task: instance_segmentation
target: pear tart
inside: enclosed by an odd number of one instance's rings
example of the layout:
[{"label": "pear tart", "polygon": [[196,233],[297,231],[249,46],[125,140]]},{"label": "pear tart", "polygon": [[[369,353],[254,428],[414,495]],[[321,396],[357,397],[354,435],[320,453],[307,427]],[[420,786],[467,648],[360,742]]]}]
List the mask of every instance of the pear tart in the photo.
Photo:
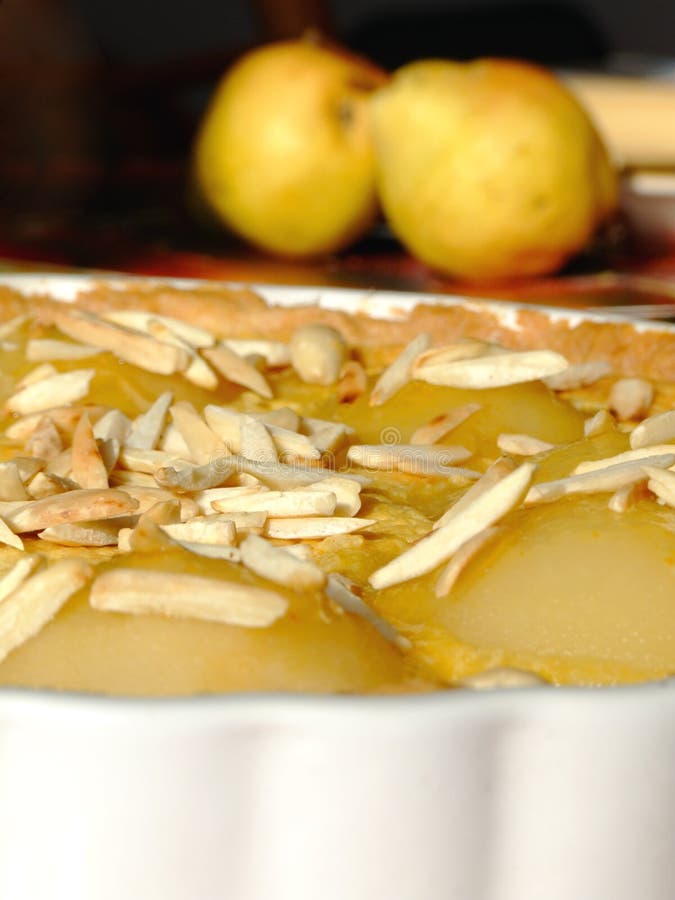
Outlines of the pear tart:
[{"label": "pear tart", "polygon": [[253,291],[208,287],[191,292],[144,285],[114,291],[103,285],[66,304],[0,289],[2,369],[0,390],[0,684],[124,694],[171,695],[238,690],[382,692],[530,684],[612,684],[664,678],[675,672],[675,334],[592,320],[575,327],[538,311],[521,311],[510,325],[476,306],[425,306],[390,322],[307,306],[290,309],[269,308]]}]

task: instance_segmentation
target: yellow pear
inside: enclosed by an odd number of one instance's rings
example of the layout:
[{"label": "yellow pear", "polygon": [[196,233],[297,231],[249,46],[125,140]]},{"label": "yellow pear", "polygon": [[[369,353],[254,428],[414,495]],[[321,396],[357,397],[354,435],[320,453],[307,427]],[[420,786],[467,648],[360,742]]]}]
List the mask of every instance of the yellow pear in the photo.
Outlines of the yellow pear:
[{"label": "yellow pear", "polygon": [[198,189],[218,218],[242,237],[265,250],[288,257],[310,257],[339,249],[366,232],[377,213],[375,166],[368,101],[370,93],[387,79],[387,75],[368,61],[311,40],[301,39],[266,45],[247,53],[225,74],[212,99],[197,136],[194,153],[194,172]]},{"label": "yellow pear", "polygon": [[552,272],[586,245],[596,229],[615,207],[617,192],[616,176],[605,148],[591,120],[572,94],[547,70],[519,61],[484,59],[468,63],[428,60],[405,65],[373,98],[373,122],[378,160],[378,185],[383,209],[394,232],[416,257],[441,272],[468,280],[493,280]]}]

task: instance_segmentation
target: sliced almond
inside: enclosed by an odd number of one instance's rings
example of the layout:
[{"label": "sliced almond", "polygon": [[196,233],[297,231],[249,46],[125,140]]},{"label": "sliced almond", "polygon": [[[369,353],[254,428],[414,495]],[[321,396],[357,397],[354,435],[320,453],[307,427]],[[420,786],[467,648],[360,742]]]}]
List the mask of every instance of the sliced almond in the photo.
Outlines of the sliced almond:
[{"label": "sliced almond", "polygon": [[[614,492],[620,488],[647,479],[645,463],[642,458],[552,481],[539,483],[531,488],[525,500],[527,506],[543,502],[550,502],[570,494]],[[667,468],[675,463],[675,454],[666,454],[649,458],[651,466]]]},{"label": "sliced almond", "polygon": [[97,440],[117,440],[121,446],[126,442],[132,427],[131,420],[119,410],[113,408],[104,414],[93,427],[93,431],[94,435]]},{"label": "sliced almond", "polygon": [[193,575],[148,570],[119,568],[105,572],[95,580],[90,593],[90,604],[98,610],[142,614],[156,614],[180,618],[192,618],[246,627],[267,627],[284,615],[288,607],[286,598],[269,590],[250,585]]},{"label": "sliced almond", "polygon": [[17,388],[24,388],[35,384],[40,381],[57,374],[57,369],[50,363],[43,363],[27,373],[15,383]]},{"label": "sliced almond", "polygon": [[28,500],[29,496],[22,481],[17,464],[11,461],[0,462],[0,501],[24,500]]},{"label": "sliced almond", "polygon": [[346,344],[340,332],[331,326],[319,323],[302,324],[294,330],[289,345],[290,361],[293,368],[302,381],[310,384],[331,385],[337,381],[347,354]]},{"label": "sliced almond", "polygon": [[176,464],[184,461],[179,459],[173,454],[157,450],[145,450],[134,448],[124,447],[120,449],[118,462],[119,466],[132,472],[138,472],[152,475],[160,468]]},{"label": "sliced almond", "polygon": [[590,385],[611,374],[612,368],[608,362],[600,360],[593,360],[588,362],[571,365],[563,372],[543,379],[544,383],[552,390],[558,392],[578,389]]},{"label": "sliced almond", "polygon": [[288,465],[282,463],[274,464],[259,464],[239,456],[235,458],[239,471],[255,476],[261,482],[271,488],[282,490],[291,488],[302,487],[318,482],[327,477],[347,477],[353,480],[358,480],[362,485],[370,483],[370,478],[354,473],[344,474],[333,470],[309,467],[298,464]]},{"label": "sliced almond", "polygon": [[303,427],[308,430],[308,438],[319,454],[335,452],[344,445],[351,430],[342,423],[337,423],[306,417],[302,420]]},{"label": "sliced almond", "polygon": [[81,369],[56,374],[40,380],[23,388],[8,398],[5,404],[7,411],[21,415],[26,415],[47,410],[58,402],[65,403],[74,403],[82,399],[88,394],[90,383],[95,373],[95,369]]},{"label": "sliced almond", "polygon": [[612,414],[608,409],[602,408],[584,422],[584,436],[588,438],[594,437],[598,435],[614,431],[616,427],[616,422]]},{"label": "sliced almond", "polygon": [[299,559],[282,547],[278,547],[261,537],[250,534],[240,543],[241,561],[244,566],[261,577],[296,590],[315,590],[322,587],[326,582],[326,574],[313,562]]},{"label": "sliced almond", "polygon": [[91,566],[79,559],[62,559],[30,576],[11,594],[0,605],[0,659],[4,659],[11,651],[38,633],[56,614],[68,599],[89,581],[93,573]]},{"label": "sliced almond", "polygon": [[150,334],[157,339],[184,349],[188,356],[189,360],[188,364],[182,373],[183,377],[190,382],[206,390],[215,390],[218,385],[218,378],[216,374],[204,359],[193,349],[191,345],[179,336],[160,319],[151,319],[148,323],[148,329]]},{"label": "sliced almond", "polygon": [[131,551],[143,553],[168,552],[175,549],[178,545],[159,525],[146,515],[142,515],[136,524],[131,530],[129,537],[129,547]]},{"label": "sliced almond", "polygon": [[217,517],[214,519],[204,518],[194,518],[187,522],[162,525],[162,530],[174,540],[181,542],[202,543],[228,545],[234,545],[237,534],[237,530],[234,522]]},{"label": "sliced almond", "polygon": [[103,315],[104,319],[130,329],[147,333],[151,333],[151,323],[159,322],[171,331],[176,336],[193,348],[200,348],[212,346],[215,342],[215,337],[208,331],[183,320],[172,317],[160,315],[142,310],[123,309],[106,311]]},{"label": "sliced almond", "polygon": [[95,489],[103,489],[108,487],[108,474],[107,469],[102,459],[88,418],[85,413],[80,420],[74,434],[72,448],[72,477],[82,488]]},{"label": "sliced almond", "polygon": [[501,433],[497,439],[497,446],[504,453],[520,456],[532,456],[552,450],[555,445],[551,443],[526,434]]},{"label": "sliced almond", "polygon": [[82,414],[86,411],[93,424],[107,411],[106,407],[95,405],[84,405],[82,406],[59,406],[23,417],[13,423],[5,430],[5,436],[13,441],[27,441],[39,426],[44,416],[48,417],[58,430],[63,439],[71,439],[74,430]]},{"label": "sliced almond", "polygon": [[171,492],[158,487],[148,487],[141,485],[128,484],[119,488],[118,491],[125,494],[137,502],[138,506],[135,511],[140,515],[144,514],[157,503],[164,501],[171,501],[179,499],[182,522],[198,514],[199,508],[196,502],[191,498],[183,495],[178,498]]},{"label": "sliced almond", "polygon": [[193,500],[197,505],[201,514],[213,514],[212,501],[251,494],[267,489],[258,484],[256,485],[221,487],[206,489],[195,492],[192,496]]},{"label": "sliced almond", "polygon": [[441,598],[449,594],[461,573],[473,558],[482,550],[484,546],[496,537],[502,529],[492,526],[484,529],[470,538],[460,546],[442,571],[436,583],[435,591],[436,597]]},{"label": "sliced almond", "polygon": [[161,467],[155,471],[155,478],[158,485],[180,492],[190,492],[201,491],[214,488],[224,484],[236,470],[231,456],[225,455],[199,466],[195,466],[187,463]]},{"label": "sliced almond", "polygon": [[100,456],[108,477],[117,464],[121,447],[119,442],[115,439],[109,439],[107,440],[98,440],[96,441]]},{"label": "sliced almond", "polygon": [[80,487],[76,485],[65,487],[61,478],[50,473],[39,472],[31,481],[28,487],[28,493],[31,499],[36,500],[62,493]]},{"label": "sliced almond", "polygon": [[[263,511],[247,512],[233,511],[226,513],[210,513],[202,518],[210,523],[218,521],[231,523],[236,530],[237,534],[256,533],[261,534],[267,519],[267,514]],[[189,523],[196,520],[190,519]]]},{"label": "sliced almond", "polygon": [[675,409],[649,417],[636,426],[631,433],[630,438],[631,448],[636,449],[675,441]]},{"label": "sliced almond", "polygon": [[252,365],[237,353],[223,343],[219,343],[213,347],[204,349],[201,353],[221,375],[228,381],[245,387],[266,398],[272,398],[272,391],[264,376]]},{"label": "sliced almond", "polygon": [[300,425],[300,417],[297,412],[289,407],[279,407],[263,412],[253,412],[250,414],[259,419],[269,426],[275,426],[279,428],[293,432],[297,432]]},{"label": "sliced almond", "polygon": [[356,592],[356,585],[344,576],[334,573],[329,575],[326,587],[326,594],[330,600],[345,611],[358,616],[370,622],[385,639],[402,649],[408,649],[411,641],[400,635],[390,623],[378,616],[372,608],[368,606]]},{"label": "sliced almond", "polygon": [[252,356],[259,356],[263,358],[267,366],[271,368],[281,368],[290,364],[290,352],[289,345],[280,341],[256,339],[226,339],[222,343],[242,357]]},{"label": "sliced almond", "polygon": [[456,514],[444,524],[431,532],[370,576],[370,584],[377,589],[382,589],[423,575],[450,559],[460,546],[475,535],[499,521],[503,516],[520,504],[527,491],[536,467],[531,462],[526,462],[475,497],[472,502],[465,505],[461,515]]},{"label": "sliced almond", "polygon": [[410,444],[426,444],[431,445],[436,443],[469,418],[473,414],[481,409],[481,405],[477,403],[469,403],[455,408],[444,414],[437,416],[428,423],[415,430],[410,439]]},{"label": "sliced almond", "polygon": [[315,490],[313,491],[298,490],[294,491],[263,491],[247,495],[212,501],[212,505],[215,510],[225,513],[231,512],[262,511],[270,516],[287,518],[299,516],[303,517],[312,516],[331,516],[335,510],[337,503],[336,495],[331,492]]},{"label": "sliced almond", "polygon": [[480,496],[509,474],[515,470],[516,466],[514,462],[506,456],[497,460],[489,467],[481,478],[465,492],[459,500],[455,503],[434,523],[433,528],[435,530],[446,524],[450,519],[455,517],[472,504]]},{"label": "sliced almond", "polygon": [[259,420],[245,415],[240,418],[240,453],[244,458],[264,464],[274,463],[278,462],[278,454],[274,441],[265,424]]},{"label": "sliced almond", "polygon": [[208,403],[204,408],[204,417],[208,425],[213,431],[233,453],[239,453],[241,445],[241,424],[242,414],[229,408]]},{"label": "sliced almond", "polygon": [[25,483],[29,482],[36,474],[44,468],[46,459],[33,456],[14,456],[10,461],[16,465],[21,480]]},{"label": "sliced almond", "polygon": [[14,532],[19,534],[42,530],[53,525],[99,519],[106,519],[130,514],[137,509],[138,503],[127,493],[115,489],[101,490],[86,490],[82,489],[28,502],[5,516],[7,523]]},{"label": "sliced almond", "polygon": [[609,407],[616,414],[620,421],[625,421],[642,418],[647,414],[653,401],[654,391],[651,383],[641,378],[623,378],[615,382],[611,389],[609,397]]},{"label": "sliced almond", "polygon": [[351,533],[365,529],[375,524],[375,520],[362,518],[330,517],[320,517],[271,518],[267,520],[263,533],[269,538],[284,540],[306,540],[321,539],[331,535]]},{"label": "sliced almond", "polygon": [[337,503],[334,511],[334,515],[353,516],[359,512],[362,503],[360,495],[362,486],[358,481],[342,478],[334,478],[328,477],[318,482],[306,486],[305,490],[334,493]]},{"label": "sliced almond", "polygon": [[89,345],[53,339],[30,339],[26,345],[26,358],[30,361],[71,360],[79,360],[97,355],[102,352],[99,348]]},{"label": "sliced almond", "polygon": [[109,475],[109,480],[110,486],[120,486],[133,485],[145,487],[157,487],[158,483],[153,475],[141,472],[129,471],[120,469],[116,469]]},{"label": "sliced almond", "polygon": [[47,460],[53,459],[61,453],[63,449],[63,445],[58,431],[52,420],[49,416],[45,415],[39,421],[36,428],[26,442],[26,451],[32,455]]},{"label": "sliced almond", "polygon": [[151,450],[156,448],[165,425],[168,412],[173,400],[173,395],[170,391],[166,391],[157,398],[146,412],[138,416],[132,423],[124,444],[129,448]]},{"label": "sliced almond", "polygon": [[[455,462],[465,460],[472,455],[470,451],[463,447],[447,445],[448,446],[396,445],[382,444],[378,445],[354,445],[349,448],[346,459],[353,464],[366,468],[387,471],[402,471],[411,473],[428,475],[437,474],[446,474]],[[478,478],[478,473],[471,472],[470,478]]]},{"label": "sliced almond", "polygon": [[410,342],[393,362],[383,371],[372,390],[369,402],[371,406],[378,406],[383,404],[408,383],[411,379],[411,373],[414,362],[420,355],[431,346],[431,336],[425,333],[420,333]]},{"label": "sliced almond", "polygon": [[72,467],[72,451],[70,447],[48,461],[44,471],[49,475],[53,475],[59,478],[68,478],[72,483],[72,479],[69,478]]},{"label": "sliced almond", "polygon": [[84,522],[76,524],[66,524],[51,526],[38,534],[38,539],[64,546],[79,547],[96,547],[113,546],[118,543],[118,537],[120,529],[132,527],[130,517],[122,517],[96,522]]},{"label": "sliced almond", "polygon": [[211,559],[223,560],[234,563],[239,563],[241,560],[241,554],[239,548],[234,546],[222,544],[213,544],[204,542],[182,541],[176,541],[182,548],[195,555]]},{"label": "sliced almond", "polygon": [[[320,459],[322,452],[307,435],[301,434],[273,424],[267,424],[266,426],[279,456],[288,459],[294,458],[316,460]],[[242,455],[248,455],[242,451]]]},{"label": "sliced almond", "polygon": [[24,544],[21,538],[11,530],[9,526],[1,516],[0,519],[0,544],[10,546],[18,550],[23,551],[24,549]]},{"label": "sliced almond", "polygon": [[69,310],[55,315],[55,323],[61,332],[74,339],[112,352],[120,359],[152,372],[167,375],[183,371],[189,363],[189,357],[184,349],[159,341],[152,337],[124,326],[109,322],[86,310]]},{"label": "sliced almond", "polygon": [[648,462],[653,456],[662,456],[665,454],[675,454],[675,444],[660,444],[627,451],[615,455],[594,460],[585,460],[579,463],[570,474],[575,475],[593,471],[628,462],[639,461]]},{"label": "sliced almond", "polygon": [[641,500],[649,497],[649,491],[647,486],[643,480],[636,483],[623,486],[616,491],[611,496],[608,504],[608,508],[615,513],[623,514]]},{"label": "sliced almond", "polygon": [[644,470],[649,479],[648,484],[648,488],[662,501],[669,506],[675,508],[675,472],[661,469],[652,465],[645,465]]},{"label": "sliced almond", "polygon": [[567,368],[568,364],[564,357],[554,351],[544,350],[493,353],[432,366],[416,367],[415,378],[434,385],[470,389],[486,389],[533,381],[557,374]]},{"label": "sliced almond", "polygon": [[170,411],[174,424],[185,441],[195,462],[201,465],[226,454],[226,445],[205,422],[191,403],[183,401],[172,405]]},{"label": "sliced almond", "polygon": [[0,576],[0,603],[2,602],[21,586],[32,572],[43,563],[44,557],[39,554],[25,554],[16,561],[12,567]]},{"label": "sliced almond", "polygon": [[360,397],[367,390],[368,382],[367,376],[362,364],[355,360],[347,360],[342,366],[339,374],[339,378],[336,388],[336,392],[339,403],[344,404],[352,403]]}]

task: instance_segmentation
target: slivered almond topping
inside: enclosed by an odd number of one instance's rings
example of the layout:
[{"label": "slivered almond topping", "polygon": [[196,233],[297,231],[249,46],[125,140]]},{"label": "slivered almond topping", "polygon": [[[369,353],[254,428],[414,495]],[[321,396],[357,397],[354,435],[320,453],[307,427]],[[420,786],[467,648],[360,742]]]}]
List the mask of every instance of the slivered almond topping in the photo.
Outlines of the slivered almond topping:
[{"label": "slivered almond topping", "polygon": [[232,523],[236,530],[237,534],[254,533],[261,533],[267,520],[267,515],[264,511],[246,512],[233,511],[226,513],[210,513],[206,515],[206,519],[210,522],[219,521]]},{"label": "slivered almond topping", "polygon": [[425,333],[420,333],[409,343],[395,360],[383,371],[372,390],[369,402],[372,407],[382,405],[410,381],[413,364],[420,355],[431,346],[431,336]]},{"label": "slivered almond topping", "polygon": [[669,506],[675,508],[675,472],[661,469],[652,465],[645,465],[644,470],[649,479],[647,486],[659,499]]},{"label": "slivered almond topping", "polygon": [[301,380],[309,384],[328,385],[334,384],[338,379],[347,354],[346,344],[341,334],[333,327],[317,323],[310,323],[298,327],[294,331],[289,344],[290,361],[293,368]]},{"label": "slivered almond topping", "polygon": [[[351,463],[366,468],[388,471],[402,471],[417,474],[446,474],[454,463],[468,458],[473,454],[465,448],[457,446],[387,445],[354,445],[349,448],[347,458]],[[462,474],[469,472],[468,478],[477,478],[479,474],[468,470],[462,470]]]},{"label": "slivered almond topping", "polygon": [[463,494],[461,498],[446,511],[433,525],[433,530],[438,529],[457,516],[483,494],[506,476],[514,471],[516,467],[515,463],[509,458],[503,457],[494,462],[486,471],[482,477]]},{"label": "slivered almond topping", "polygon": [[155,472],[155,478],[158,485],[180,492],[193,492],[211,489],[224,484],[236,470],[231,456],[225,455],[200,466],[195,466],[187,463],[157,468]]},{"label": "slivered almond topping", "polygon": [[561,391],[575,390],[585,386],[590,385],[611,374],[612,368],[608,362],[600,360],[594,360],[584,363],[571,365],[563,372],[543,379],[544,383],[552,390],[560,392]]},{"label": "slivered almond topping", "polygon": [[437,416],[428,423],[415,430],[410,439],[410,444],[427,444],[431,445],[437,443],[451,431],[460,425],[476,412],[481,409],[481,405],[476,403],[469,403],[455,408],[444,414]]},{"label": "slivered almond topping", "polygon": [[181,520],[183,521],[198,514],[199,508],[196,502],[191,498],[183,495],[178,498],[170,491],[157,487],[147,487],[143,485],[128,484],[117,490],[125,494],[137,502],[138,506],[135,511],[141,516],[158,502],[179,500],[181,512]]},{"label": "slivered almond topping", "polygon": [[239,453],[241,445],[241,424],[242,413],[228,408],[208,403],[204,408],[204,417],[208,425],[233,453]]},{"label": "slivered almond topping", "polygon": [[645,417],[653,401],[654,391],[650,382],[640,378],[623,378],[615,382],[611,389],[609,397],[609,407],[617,416],[620,421],[626,421]]},{"label": "slivered almond topping", "polygon": [[48,461],[44,471],[48,474],[57,476],[61,478],[68,478],[70,474],[72,466],[72,450],[69,448],[62,451],[59,455]]},{"label": "slivered almond topping", "polygon": [[21,551],[24,551],[24,545],[22,539],[11,530],[9,526],[1,516],[0,518],[0,543],[14,548]]},{"label": "slivered almond topping", "polygon": [[273,489],[283,490],[291,488],[302,487],[321,481],[324,477],[347,477],[351,480],[357,480],[363,485],[370,483],[370,479],[362,475],[350,472],[348,475],[327,469],[315,468],[298,464],[288,465],[281,463],[275,464],[259,464],[238,456],[234,459],[240,471],[254,476],[267,486]]},{"label": "slivered almond topping", "polygon": [[183,460],[190,460],[190,454],[188,446],[178,430],[173,423],[167,423],[161,435],[158,448],[163,451]]},{"label": "slivered almond topping", "polygon": [[227,545],[234,545],[237,534],[237,530],[234,522],[218,518],[212,519],[204,517],[202,518],[194,518],[187,522],[162,525],[162,530],[173,539],[181,543],[188,542]]},{"label": "slivered almond topping", "polygon": [[339,380],[336,387],[336,392],[339,403],[344,404],[352,403],[365,393],[368,383],[366,372],[361,364],[355,360],[347,360],[343,365],[339,374]]},{"label": "slivered almond topping", "polygon": [[28,500],[29,496],[22,481],[17,464],[11,461],[0,463],[0,501],[23,500]]},{"label": "slivered almond topping", "polygon": [[213,513],[213,509],[211,505],[214,500],[226,499],[229,497],[234,497],[252,494],[267,489],[258,484],[256,485],[221,487],[207,489],[195,492],[192,497],[202,514],[209,514]]},{"label": "slivered almond topping", "polygon": [[10,461],[16,465],[21,480],[25,483],[29,481],[40,471],[45,467],[45,459],[33,456],[15,456]]},{"label": "slivered almond topping", "polygon": [[42,540],[64,546],[79,547],[94,547],[113,546],[117,544],[119,532],[122,528],[131,528],[133,520],[129,517],[121,517],[95,522],[84,522],[76,524],[65,524],[48,527],[37,535]]},{"label": "slivered almond topping", "polygon": [[167,415],[173,401],[173,394],[168,390],[160,395],[146,412],[138,416],[132,423],[124,444],[129,448],[149,450],[156,449],[161,434],[166,422]]},{"label": "slivered almond topping", "polygon": [[151,323],[159,322],[171,331],[174,335],[194,348],[211,347],[215,342],[215,337],[209,332],[180,319],[140,310],[125,309],[107,311],[102,315],[105,320],[124,326],[133,330],[149,333],[151,332]]},{"label": "slivered almond topping", "polygon": [[115,467],[119,458],[120,446],[120,442],[115,439],[109,439],[105,440],[99,440],[96,442],[103,464],[108,476]]},{"label": "slivered almond topping", "polygon": [[170,551],[179,545],[155,522],[147,514],[141,516],[136,524],[131,530],[128,540],[129,550],[144,553],[162,551]]},{"label": "slivered almond topping", "polygon": [[186,460],[180,460],[173,454],[157,450],[147,450],[125,447],[121,448],[118,461],[118,465],[132,472],[138,472],[153,475],[157,469],[185,461]]},{"label": "slivered almond topping", "polygon": [[218,376],[208,364],[192,347],[189,343],[176,334],[176,332],[159,319],[151,319],[148,323],[148,332],[157,339],[184,349],[188,356],[189,360],[188,364],[182,373],[183,377],[188,381],[207,390],[215,390],[218,385]]},{"label": "slivered almond topping", "polygon": [[215,458],[222,457],[226,452],[226,447],[224,443],[209,427],[199,414],[191,403],[183,401],[174,404],[169,408],[174,424],[187,444],[192,458],[199,464],[204,464]]},{"label": "slivered almond topping", "polygon": [[297,432],[300,425],[300,415],[289,407],[280,407],[263,412],[250,414],[259,419],[269,426],[273,426],[293,432]]},{"label": "slivered almond topping", "polygon": [[110,486],[121,486],[132,485],[148,487],[156,487],[158,483],[154,477],[146,473],[116,469],[110,473],[109,480]]},{"label": "slivered almond topping", "polygon": [[18,330],[31,318],[26,314],[20,314],[0,324],[0,340],[4,340],[15,335]]},{"label": "slivered almond topping", "polygon": [[508,453],[520,456],[533,456],[551,450],[555,445],[526,434],[501,433],[497,439],[497,446],[504,453]]},{"label": "slivered almond topping", "polygon": [[26,345],[26,358],[30,361],[71,360],[78,360],[97,355],[102,352],[99,348],[81,343],[74,343],[53,339],[30,339]]},{"label": "slivered almond topping", "polygon": [[68,599],[90,580],[93,570],[87,563],[77,559],[62,559],[41,570],[24,580],[0,605],[0,660],[5,658],[11,651],[38,633],[56,614]]},{"label": "slivered almond topping", "polygon": [[430,384],[459,388],[478,389],[492,388],[534,381],[563,371],[569,366],[564,357],[554,351],[542,350],[514,352],[504,351],[432,366],[418,367],[415,371],[415,377]]},{"label": "slivered almond topping", "polygon": [[[596,493],[613,492],[626,485],[633,484],[647,479],[644,460],[638,459],[552,481],[540,483],[531,488],[525,500],[526,505],[553,501],[567,495],[581,493]],[[675,463],[675,454],[666,454],[660,456],[652,457],[648,460],[652,466],[667,468]]]},{"label": "slivered almond topping", "polygon": [[272,398],[272,391],[264,376],[252,365],[229,347],[219,342],[214,347],[203,349],[202,354],[211,364],[226,380],[249,389],[262,396],[268,398]]},{"label": "slivered almond topping", "polygon": [[181,517],[182,513],[180,500],[171,498],[173,499],[160,500],[144,511],[141,517],[144,521],[151,521],[160,526],[177,524],[181,522]]},{"label": "slivered almond topping", "polygon": [[288,518],[298,516],[331,516],[335,510],[337,503],[336,495],[331,492],[315,490],[311,491],[296,490],[298,491],[263,491],[247,495],[212,501],[212,505],[215,510],[225,513],[231,512],[258,511],[263,511],[269,516]]},{"label": "slivered almond topping", "polygon": [[611,412],[604,408],[598,411],[584,422],[584,436],[588,438],[614,431],[616,426],[616,422]]},{"label": "slivered almond topping", "polygon": [[322,451],[316,447],[308,436],[271,424],[266,424],[267,429],[271,436],[278,454],[287,458],[312,459],[320,459]]},{"label": "slivered almond topping", "polygon": [[519,688],[526,687],[544,686],[546,682],[540,677],[532,672],[509,667],[496,667],[465,677],[457,682],[458,686],[473,690],[483,690]]},{"label": "slivered almond topping", "polygon": [[240,452],[243,457],[265,464],[278,462],[278,453],[273,439],[264,423],[250,416],[243,415],[240,420]]},{"label": "slivered almond topping", "polygon": [[50,363],[45,363],[38,366],[34,369],[30,371],[16,382],[16,388],[25,388],[47,378],[57,374],[57,369]]},{"label": "slivered almond topping", "polygon": [[319,517],[269,518],[264,526],[264,534],[269,538],[284,540],[304,540],[319,539],[338,534],[346,534],[365,529],[375,524],[375,520],[362,518],[330,517]]},{"label": "slivered almond topping", "polygon": [[84,398],[89,390],[90,383],[95,373],[95,369],[81,369],[63,373],[58,373],[42,379],[23,388],[8,398],[5,404],[6,411],[21,415],[25,415],[48,410],[58,402],[67,403],[73,403]]},{"label": "slivered almond topping", "polygon": [[23,417],[9,426],[5,432],[5,436],[13,441],[27,441],[39,425],[45,415],[50,419],[63,437],[68,439],[72,439],[72,434],[83,412],[87,412],[92,423],[96,422],[108,410],[104,407],[95,405],[85,405],[83,406],[63,406],[55,407]]},{"label": "slivered almond topping", "polygon": [[63,449],[63,445],[58,431],[52,420],[49,416],[42,416],[26,443],[25,447],[27,452],[34,456],[47,460],[53,459],[61,453]]},{"label": "slivered almond topping", "polygon": [[465,505],[461,516],[456,514],[443,525],[434,530],[370,576],[370,584],[377,589],[382,589],[423,575],[445,562],[456,552],[461,545],[480,532],[493,525],[521,502],[527,491],[536,467],[531,462],[526,462],[478,495],[472,502]]},{"label": "slivered almond topping", "polygon": [[332,602],[345,611],[358,616],[370,622],[385,639],[402,649],[409,649],[410,641],[398,633],[391,624],[377,615],[374,610],[365,603],[357,592],[358,588],[351,580],[337,573],[329,574],[326,589],[326,594]]},{"label": "slivered almond topping", "polygon": [[630,436],[630,445],[634,449],[671,442],[675,442],[675,409],[648,417],[634,428]]},{"label": "slivered almond topping", "polygon": [[336,423],[310,418],[303,418],[303,425],[308,431],[308,438],[312,444],[320,454],[334,452],[343,446],[351,430],[342,423]]},{"label": "slivered almond topping", "polygon": [[0,604],[24,583],[27,577],[37,569],[44,561],[44,557],[39,554],[25,554],[15,562],[11,569],[3,573],[0,577]]},{"label": "slivered almond topping", "polygon": [[118,358],[151,372],[168,375],[183,371],[189,363],[189,357],[184,349],[157,340],[141,332],[105,320],[86,310],[71,310],[55,314],[55,324],[62,333],[74,339],[112,352]]},{"label": "slivered almond topping", "polygon": [[261,537],[250,534],[240,543],[241,562],[248,569],[261,577],[296,590],[315,590],[322,587],[326,582],[326,575],[321,568],[311,561],[299,559],[282,547],[278,547]]},{"label": "slivered almond topping", "polygon": [[286,598],[272,591],[254,586],[193,575],[147,570],[122,568],[108,571],[96,577],[91,590],[90,602],[93,607],[100,610],[141,614],[158,614],[170,617],[198,619],[245,627],[267,627],[284,615],[288,607]]},{"label": "slivered almond topping", "polygon": [[462,544],[456,551],[441,573],[436,583],[435,593],[438,598],[446,597],[452,589],[462,571],[484,546],[492,540],[503,530],[498,527],[492,526],[484,529]]},{"label": "slivered almond topping", "polygon": [[626,451],[613,456],[594,460],[584,460],[577,465],[571,474],[575,475],[607,468],[607,467],[628,462],[639,461],[648,462],[653,456],[661,456],[669,454],[675,454],[675,444],[663,444]]},{"label": "slivered almond topping", "polygon": [[53,525],[116,517],[130,514],[136,510],[138,505],[128,493],[113,489],[103,490],[83,490],[75,490],[26,503],[14,511],[6,514],[5,519],[12,530],[19,534],[42,530]]},{"label": "slivered almond topping", "polygon": [[182,548],[195,555],[211,559],[225,560],[230,562],[237,563],[241,561],[241,556],[239,548],[231,545],[189,541],[176,541]]},{"label": "slivered almond topping", "polygon": [[[79,486],[74,483],[70,484],[69,480],[63,479],[50,473],[39,472],[31,481],[28,487],[28,493],[31,499],[37,500],[62,493],[69,490],[77,489]],[[68,486],[63,485],[65,480]]]},{"label": "slivered almond topping", "polygon": [[73,438],[72,451],[72,477],[82,488],[93,489],[104,489],[108,487],[108,473],[99,451],[88,416],[84,414],[77,425]]},{"label": "slivered almond topping", "polygon": [[483,341],[469,338],[450,344],[431,348],[419,354],[412,365],[411,372],[413,377],[418,378],[418,372],[431,369],[436,366],[484,355],[489,352],[494,352],[495,348]]},{"label": "slivered almond topping", "polygon": [[609,509],[616,513],[623,514],[641,500],[646,499],[649,495],[649,490],[644,480],[618,489],[610,498],[608,505]]},{"label": "slivered almond topping", "polygon": [[99,440],[116,440],[121,445],[126,442],[131,430],[132,424],[130,419],[120,411],[116,409],[112,409],[104,414],[93,427],[94,436]]},{"label": "slivered almond topping", "polygon": [[361,507],[361,484],[357,481],[344,478],[335,478],[327,477],[321,481],[307,486],[305,490],[334,493],[337,503],[334,511],[335,515],[352,516],[356,515]]},{"label": "slivered almond topping", "polygon": [[256,339],[226,339],[221,342],[242,357],[254,355],[264,358],[266,365],[271,368],[281,368],[290,364],[290,350],[288,344],[279,341]]}]

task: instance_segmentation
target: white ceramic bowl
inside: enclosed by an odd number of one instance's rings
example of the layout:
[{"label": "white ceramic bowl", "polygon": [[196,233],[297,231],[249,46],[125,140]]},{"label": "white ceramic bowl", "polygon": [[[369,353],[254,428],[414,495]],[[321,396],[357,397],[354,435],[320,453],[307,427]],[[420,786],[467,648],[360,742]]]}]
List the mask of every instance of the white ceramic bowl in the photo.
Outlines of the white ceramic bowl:
[{"label": "white ceramic bowl", "polygon": [[[392,697],[316,697],[277,695],[241,695],[175,700],[132,700],[0,689],[0,899],[5,900],[390,900],[674,900],[675,883],[675,686],[662,684],[604,689],[537,688]],[[263,288],[271,302],[320,302],[387,316],[425,298],[314,289]],[[47,288],[66,301],[87,283],[71,276],[4,276],[0,280],[28,292]],[[500,316],[507,322],[516,307],[499,303]],[[575,321],[584,314],[560,310],[553,314]]]}]

